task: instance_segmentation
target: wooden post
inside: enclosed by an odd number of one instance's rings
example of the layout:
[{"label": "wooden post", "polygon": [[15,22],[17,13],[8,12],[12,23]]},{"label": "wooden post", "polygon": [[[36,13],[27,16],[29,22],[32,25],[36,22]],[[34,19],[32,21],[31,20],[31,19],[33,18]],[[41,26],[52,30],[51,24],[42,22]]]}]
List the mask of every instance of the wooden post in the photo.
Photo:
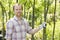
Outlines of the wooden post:
[{"label": "wooden post", "polygon": [[[34,0],[33,7],[33,12],[32,16],[33,14],[32,19],[32,29],[34,29],[34,16],[35,4],[35,0]],[[34,40],[34,36],[33,34],[31,40]]]},{"label": "wooden post", "polygon": [[[46,22],[48,10],[49,9],[49,0],[48,1],[47,3],[46,1],[48,0],[44,0],[44,22]],[[43,28],[43,40],[47,40],[46,28],[47,27]]]},{"label": "wooden post", "polygon": [[55,0],[55,6],[54,13],[54,17],[53,21],[54,19],[53,23],[54,21],[53,33],[52,40],[54,40],[54,36],[55,30],[55,23],[56,25],[55,20],[56,8],[56,4],[57,0]]}]

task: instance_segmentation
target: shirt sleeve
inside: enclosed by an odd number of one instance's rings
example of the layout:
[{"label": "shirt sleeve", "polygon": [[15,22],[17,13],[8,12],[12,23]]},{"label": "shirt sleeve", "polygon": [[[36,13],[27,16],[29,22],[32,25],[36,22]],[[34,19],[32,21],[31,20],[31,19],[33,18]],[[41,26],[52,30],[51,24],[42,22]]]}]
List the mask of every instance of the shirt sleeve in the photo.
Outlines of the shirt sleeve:
[{"label": "shirt sleeve", "polygon": [[6,39],[9,39],[7,38],[11,39],[12,37],[12,30],[13,32],[12,28],[13,30],[13,25],[12,21],[8,21],[10,22],[7,22],[6,27]]},{"label": "shirt sleeve", "polygon": [[29,24],[28,21],[25,21],[25,24],[27,33],[31,34],[28,32],[33,29],[32,28]]}]

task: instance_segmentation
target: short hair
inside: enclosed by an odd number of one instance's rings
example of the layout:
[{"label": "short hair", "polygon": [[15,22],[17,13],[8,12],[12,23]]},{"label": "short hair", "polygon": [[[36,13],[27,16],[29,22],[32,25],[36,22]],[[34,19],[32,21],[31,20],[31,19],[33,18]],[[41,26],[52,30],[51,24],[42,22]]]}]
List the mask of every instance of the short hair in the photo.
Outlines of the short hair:
[{"label": "short hair", "polygon": [[16,5],[20,6],[18,5],[20,5],[23,11],[23,6],[20,4],[16,3],[13,7],[13,12]]}]

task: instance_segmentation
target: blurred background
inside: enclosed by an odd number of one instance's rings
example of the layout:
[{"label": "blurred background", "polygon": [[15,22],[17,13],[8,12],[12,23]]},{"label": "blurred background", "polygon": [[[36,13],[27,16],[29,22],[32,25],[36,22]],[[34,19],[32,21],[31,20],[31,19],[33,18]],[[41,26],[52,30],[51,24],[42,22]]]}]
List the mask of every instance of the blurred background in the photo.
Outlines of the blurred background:
[{"label": "blurred background", "polygon": [[6,22],[11,18],[14,16],[13,7],[14,4],[17,3],[24,5],[23,6],[23,17],[26,18],[32,28],[36,28],[37,27],[41,24],[43,23],[41,22],[47,22],[46,28],[44,28],[33,35],[27,34],[26,36],[26,40],[60,40],[60,0],[0,0],[0,40],[7,40],[5,38],[6,26]]}]

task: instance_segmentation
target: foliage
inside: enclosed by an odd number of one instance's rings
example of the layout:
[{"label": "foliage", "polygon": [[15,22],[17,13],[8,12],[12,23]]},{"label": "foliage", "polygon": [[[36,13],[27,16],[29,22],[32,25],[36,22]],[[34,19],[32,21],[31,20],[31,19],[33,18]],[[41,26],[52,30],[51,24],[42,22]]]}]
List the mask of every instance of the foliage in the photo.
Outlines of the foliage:
[{"label": "foliage", "polygon": [[[44,20],[44,0],[35,0],[35,4],[34,17],[34,24],[35,28],[41,24]],[[50,0],[49,5],[49,7],[47,17],[47,30],[46,28],[47,34],[46,32],[47,36],[47,40],[51,40],[52,38],[53,28],[54,24],[53,26],[53,20],[54,16],[53,18],[54,14],[54,6],[55,8],[54,4],[54,0]],[[4,27],[6,27],[6,23],[8,19],[9,21],[9,8],[10,10],[10,18],[12,18],[14,14],[13,10],[13,6],[16,2],[16,0],[0,0],[0,1],[5,9],[3,10],[5,10],[4,13]],[[26,12],[25,17],[27,19],[30,24],[31,27],[32,20],[32,16],[33,8],[32,9],[33,5],[33,0],[20,0],[17,2],[23,5],[24,5],[25,9],[25,14]],[[56,31],[55,29],[55,35],[54,39],[57,40],[59,40],[60,35],[60,30],[59,32],[60,28],[59,25],[60,27],[60,3],[57,3],[57,7],[56,16],[56,29],[55,27]],[[43,30],[41,30],[34,35],[35,40],[42,39],[44,38],[42,38],[43,36]],[[1,31],[3,26],[2,24],[3,20],[2,22],[3,17],[2,14],[2,11],[3,13],[2,8],[0,4],[0,29]],[[10,4],[10,8],[9,6]],[[58,32],[59,34],[57,34]],[[47,1],[48,1],[49,0],[47,0]],[[47,3],[46,2],[46,4],[47,4]],[[59,4],[59,5],[58,6],[58,4]],[[23,13],[23,15],[24,15],[24,14]],[[28,17],[27,18],[27,16],[28,16]],[[38,36],[37,37],[37,35],[38,35]]]}]

